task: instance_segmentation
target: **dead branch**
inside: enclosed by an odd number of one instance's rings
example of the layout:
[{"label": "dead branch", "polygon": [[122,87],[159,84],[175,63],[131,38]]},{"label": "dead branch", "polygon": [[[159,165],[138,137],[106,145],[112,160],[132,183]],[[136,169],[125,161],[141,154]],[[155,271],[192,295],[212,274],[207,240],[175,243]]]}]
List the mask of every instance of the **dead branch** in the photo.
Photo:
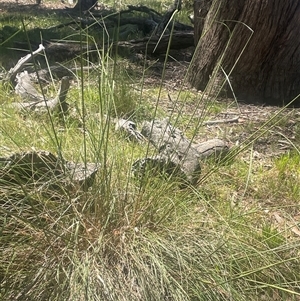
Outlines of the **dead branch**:
[{"label": "dead branch", "polygon": [[13,107],[23,110],[30,110],[34,111],[43,112],[48,110],[53,112],[57,108],[60,115],[65,115],[68,109],[68,105],[66,101],[66,96],[69,89],[70,84],[69,77],[66,76],[61,79],[60,87],[56,97],[52,99],[48,99],[43,95],[37,92],[37,91],[32,84],[29,75],[25,70],[18,78],[19,81],[16,87],[16,93],[20,95],[22,98],[29,99],[29,101],[18,103],[13,103]]},{"label": "dead branch", "polygon": [[38,49],[31,53],[20,59],[14,68],[11,68],[7,75],[6,80],[10,82],[13,86],[16,77],[18,73],[19,72],[23,69],[24,65],[29,62],[32,58],[38,55],[39,53],[45,49],[43,45],[41,44],[40,44]]},{"label": "dead branch", "polygon": [[228,119],[223,119],[213,120],[209,120],[205,122],[203,122],[203,125],[213,125],[225,123],[236,123],[238,122],[240,117],[238,116]]},{"label": "dead branch", "polygon": [[181,10],[181,0],[175,0],[173,4],[164,15],[161,20],[161,21],[154,32],[155,35],[161,35],[166,30],[168,26],[167,26],[175,12]]},{"label": "dead branch", "polygon": [[127,41],[121,41],[116,43],[114,46],[123,49],[128,49],[137,52],[141,52],[149,54],[149,55],[154,53],[157,54],[166,52],[170,38],[171,40],[170,49],[182,49],[194,46],[193,32],[173,32],[172,35],[166,34],[161,37],[155,36],[148,37],[140,39]]}]

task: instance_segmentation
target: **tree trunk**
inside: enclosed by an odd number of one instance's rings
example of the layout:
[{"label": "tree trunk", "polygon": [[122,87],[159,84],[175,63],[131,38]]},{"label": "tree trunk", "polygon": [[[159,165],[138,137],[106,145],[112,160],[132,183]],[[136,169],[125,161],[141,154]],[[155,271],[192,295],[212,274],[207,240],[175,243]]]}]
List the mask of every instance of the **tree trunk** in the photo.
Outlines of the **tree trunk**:
[{"label": "tree trunk", "polygon": [[205,19],[212,3],[212,0],[195,0],[194,3],[194,36],[195,44],[197,44],[201,36],[203,30]]},{"label": "tree trunk", "polygon": [[[189,79],[193,86],[200,90],[204,90],[207,86],[211,87],[210,79],[217,78],[225,81],[225,74],[230,75],[230,82],[238,99],[253,102],[261,102],[271,104],[285,104],[289,102],[300,93],[300,41],[299,36],[300,14],[300,1],[290,0],[216,0],[212,1],[206,0],[195,0],[195,37],[200,40],[192,64]],[[300,101],[296,100],[294,104],[300,105]],[[202,15],[207,12],[204,22]]]},{"label": "tree trunk", "polygon": [[99,0],[78,0],[74,8],[73,8],[74,10],[85,11],[89,10],[95,6],[98,1]]}]

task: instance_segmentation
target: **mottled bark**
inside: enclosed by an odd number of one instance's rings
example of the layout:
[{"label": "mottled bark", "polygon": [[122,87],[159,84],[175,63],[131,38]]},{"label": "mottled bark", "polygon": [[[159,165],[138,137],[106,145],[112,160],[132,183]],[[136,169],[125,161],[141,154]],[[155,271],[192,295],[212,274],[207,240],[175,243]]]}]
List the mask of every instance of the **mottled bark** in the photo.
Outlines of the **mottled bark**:
[{"label": "mottled bark", "polygon": [[200,160],[204,160],[210,158],[217,160],[220,159],[228,153],[229,149],[227,145],[224,141],[217,139],[213,139],[199,144],[195,144],[184,136],[184,135],[179,129],[172,126],[167,119],[163,120],[154,120],[150,122],[145,121],[141,131],[141,135],[149,140],[155,147],[158,151],[159,155],[144,158],[136,160],[133,165],[132,168],[133,173],[138,177],[143,178],[147,171],[153,174],[165,174],[176,177],[183,185],[188,183],[193,185],[198,182],[201,171]]},{"label": "mottled bark", "polygon": [[[300,93],[300,42],[299,38],[300,10],[300,2],[292,0],[280,0],[276,1],[270,0],[214,0],[211,5],[201,31],[201,21],[197,25],[195,31],[197,36],[202,35],[197,49],[189,78],[191,83],[198,89],[204,90],[208,83],[210,78],[223,73],[219,71],[221,65],[226,75],[231,72],[231,83],[238,99],[254,102],[259,101],[272,104],[282,104],[287,103]],[[195,20],[199,13],[195,9]]]},{"label": "mottled bark", "polygon": [[212,3],[212,0],[195,0],[194,3],[194,34],[195,44],[197,44],[201,36],[203,30],[205,19],[210,8]]}]

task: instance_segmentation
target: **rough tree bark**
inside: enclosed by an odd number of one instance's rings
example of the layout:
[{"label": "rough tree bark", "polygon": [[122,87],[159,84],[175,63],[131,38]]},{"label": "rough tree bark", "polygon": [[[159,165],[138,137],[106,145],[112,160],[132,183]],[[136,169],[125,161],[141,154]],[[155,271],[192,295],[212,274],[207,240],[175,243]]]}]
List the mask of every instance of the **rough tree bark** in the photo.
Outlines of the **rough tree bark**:
[{"label": "rough tree bark", "polygon": [[[204,90],[212,76],[217,74],[225,79],[224,72],[228,75],[234,66],[231,76],[231,83],[235,93],[240,100],[255,102],[259,101],[265,103],[278,105],[287,103],[300,93],[300,44],[299,35],[300,13],[300,2],[292,0],[201,0],[196,0],[194,8],[195,18],[195,37],[199,43],[191,69],[189,79],[193,86],[200,90]],[[300,100],[295,100],[294,105],[300,105]]]},{"label": "rough tree bark", "polygon": [[194,3],[194,16],[193,20],[194,26],[194,36],[195,44],[197,44],[201,36],[204,25],[205,19],[212,3],[212,0],[204,0],[206,1],[200,0],[195,0]]}]

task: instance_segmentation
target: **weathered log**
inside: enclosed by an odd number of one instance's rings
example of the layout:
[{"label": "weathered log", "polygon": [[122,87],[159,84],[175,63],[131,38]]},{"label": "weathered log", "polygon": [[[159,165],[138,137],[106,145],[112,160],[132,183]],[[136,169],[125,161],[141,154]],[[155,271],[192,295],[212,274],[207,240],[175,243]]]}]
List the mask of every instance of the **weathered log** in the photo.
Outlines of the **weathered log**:
[{"label": "weathered log", "polygon": [[[194,35],[193,31],[175,31],[171,34],[165,34],[159,37],[155,35],[138,39],[126,41],[120,38],[126,39],[131,32],[132,34],[132,29],[124,29],[124,33],[122,30],[119,35],[120,40],[114,43],[113,42],[113,47],[122,50],[129,50],[129,51],[146,53],[149,55],[156,54],[164,54],[167,50],[170,39],[171,39],[170,48],[175,50],[184,49],[189,47],[194,46]],[[80,44],[72,43],[71,45],[70,43],[50,42],[45,47],[45,52],[48,57],[55,58],[56,61],[60,61],[73,58],[79,55],[82,51],[91,54],[97,50],[102,49],[103,45],[84,47],[83,49]],[[149,27],[149,28],[153,29],[155,25],[146,23],[144,25]],[[105,47],[110,47],[111,45],[106,44]]]},{"label": "weathered log", "polygon": [[[43,95],[37,91],[37,89],[33,86],[31,77],[30,76],[27,71],[23,71],[25,72],[18,73],[16,76],[16,80],[17,84],[15,87],[15,91],[17,95],[21,96],[22,99],[28,101],[28,102],[20,104],[20,108],[21,107],[25,108],[31,106],[31,104],[35,104],[43,101],[44,99]],[[15,104],[16,107],[18,107],[18,104]]]},{"label": "weathered log", "polygon": [[[193,31],[175,31],[171,34],[165,34],[161,36],[152,35],[151,37],[146,37],[139,39],[125,41],[121,39],[113,44],[114,48],[117,48],[123,50],[129,50],[135,52],[140,52],[145,53],[146,51],[148,55],[155,54],[162,54],[166,52],[168,48],[169,42],[171,39],[170,48],[175,50],[188,48],[189,47],[194,46],[194,35]],[[72,46],[68,43],[50,43],[45,47],[45,51],[48,56],[54,57],[58,60],[70,58],[74,57],[80,54],[82,50],[81,44],[72,43]],[[93,46],[87,47],[82,51],[91,52],[96,51],[96,49],[101,49],[104,45],[98,45],[97,47]],[[125,40],[128,35],[125,29],[125,32],[120,31],[120,38],[124,37]],[[154,25],[148,24],[149,28],[153,29]]]},{"label": "weathered log", "polygon": [[[102,19],[96,21],[101,25],[103,23],[107,29],[110,25],[110,22],[113,21],[115,25],[136,24],[145,33],[143,34],[148,34],[153,31],[158,27],[163,27],[167,25],[170,18],[176,9],[181,7],[180,6],[177,0],[175,2],[165,14],[163,15],[155,10],[142,5],[135,6],[127,5],[128,9],[119,12],[107,14],[102,12],[98,13],[93,13],[93,19],[91,19],[95,25],[95,17],[99,17]],[[174,31],[192,31],[194,27],[182,23],[175,20],[174,27]],[[136,16],[132,14],[135,12],[140,12],[148,15],[148,17],[142,16]],[[171,29],[173,25],[168,24],[168,29]],[[105,16],[105,19],[102,18]]]},{"label": "weathered log", "polygon": [[[121,40],[116,42],[113,44],[114,48],[136,52],[140,52],[145,53],[146,51],[148,55],[166,53],[170,39],[171,39],[170,48],[175,50],[188,48],[189,47],[194,46],[194,35],[193,31],[175,31],[171,34],[165,34],[160,37],[155,35],[139,39],[124,41]],[[70,58],[79,55],[82,50],[81,45],[73,43],[71,47],[69,43],[51,43],[45,47],[45,51],[47,55],[57,58],[58,61],[62,58]],[[96,47],[91,46],[89,49],[84,49],[84,51],[96,51]],[[99,49],[101,49],[103,45],[98,45]],[[125,31],[124,37],[127,36]],[[149,26],[152,27],[151,23]]]},{"label": "weathered log", "polygon": [[[96,51],[95,59],[99,59],[98,50],[103,48],[103,43],[105,49],[111,49],[111,43],[113,39],[118,41],[131,39],[138,36],[147,36],[152,35],[157,28],[157,34],[162,32],[162,28],[168,27],[168,33],[174,30],[173,40],[171,48],[180,49],[193,46],[192,39],[192,35],[193,27],[177,21],[173,22],[168,22],[174,12],[180,5],[178,4],[179,0],[176,0],[171,10],[166,12],[165,14],[161,14],[152,9],[145,6],[128,6],[128,9],[119,12],[114,10],[107,9],[99,10],[80,15],[75,15],[71,21],[46,28],[34,28],[25,33],[30,41],[30,48],[24,36],[21,40],[13,38],[18,31],[17,27],[11,27],[5,34],[4,41],[6,37],[15,49],[35,49],[40,42],[35,39],[42,34],[45,40],[45,48],[45,53],[50,61],[63,61],[74,58],[83,53],[89,53],[89,60]],[[94,45],[90,44],[86,46],[79,43],[57,43],[58,38],[57,31],[63,28],[72,25],[72,31],[79,31],[83,29],[89,28],[89,34],[93,34],[97,35],[96,40],[99,40],[99,34],[104,37],[104,42],[99,45]],[[133,50],[144,51],[149,38],[135,42],[144,44],[133,46],[134,42],[127,44],[120,44],[120,47],[124,48],[128,47]],[[169,40],[169,36],[163,38],[156,50],[157,55],[161,51],[165,51]],[[22,70],[12,70],[8,75],[14,82],[15,75]],[[154,46],[150,45],[149,55],[157,45],[157,37],[155,41],[150,40],[150,44],[154,42]],[[134,27],[129,25],[134,25],[135,30],[128,30],[122,27]],[[67,12],[72,15],[72,9]],[[45,60],[41,60],[42,65]],[[181,36],[178,32],[182,32]],[[43,49],[41,48],[37,53]],[[31,59],[30,55],[27,56]]]},{"label": "weathered log", "polygon": [[52,111],[57,108],[60,116],[65,115],[68,109],[68,105],[66,101],[66,96],[69,89],[70,84],[69,77],[66,76],[62,78],[59,90],[56,97],[52,99],[48,99],[41,93],[39,93],[33,84],[34,76],[30,74],[26,71],[21,72],[25,64],[27,63],[35,56],[45,49],[45,48],[41,43],[38,49],[31,54],[29,54],[19,60],[15,67],[10,69],[6,77],[6,81],[8,81],[15,86],[15,90],[16,94],[20,95],[24,101],[20,103],[15,103],[11,104],[16,108],[21,109],[27,109],[37,111],[45,111],[49,110]]},{"label": "weathered log", "polygon": [[[122,26],[131,25],[135,25],[137,29],[145,35],[149,35],[150,33],[154,31],[157,26],[158,23],[151,19],[146,19],[143,17],[121,17],[123,18],[117,17],[109,17],[108,20],[103,21],[103,27],[109,27],[118,26],[118,31],[122,31]],[[118,39],[121,40],[120,38],[120,34],[118,34]],[[109,24],[111,20],[112,23],[113,21],[113,24]],[[98,24],[101,25],[101,24],[102,23]]]},{"label": "weathered log", "polygon": [[159,157],[163,159],[167,162],[170,161],[174,163],[174,165],[179,167],[181,173],[185,175],[187,180],[194,184],[195,184],[200,174],[201,170],[200,163],[199,163],[197,150],[192,147],[190,142],[183,134],[180,130],[172,126],[167,119],[161,121],[159,120],[155,120],[151,122],[144,122],[141,131],[142,135],[149,139],[152,144],[157,148],[160,155]]},{"label": "weathered log", "polygon": [[143,52],[143,53],[147,52],[148,55],[155,54],[165,53],[167,50],[170,39],[171,38],[170,49],[184,49],[189,47],[194,46],[193,32],[174,32],[171,34],[166,34],[160,37],[156,36],[151,36],[149,39],[148,37],[140,39],[128,41],[122,41],[115,43],[115,46],[122,49],[128,49],[137,52]]},{"label": "weathered log", "polygon": [[[152,9],[145,6],[140,5],[138,6],[134,6],[128,5],[128,10],[126,11],[121,11],[120,14],[122,15],[129,12],[136,11],[145,13],[149,15],[149,19],[147,19],[143,18],[144,21],[151,21],[152,19],[153,23],[151,24],[155,24],[163,29],[167,25],[170,18],[177,8],[179,11],[181,8],[181,1],[179,1],[175,0],[174,4],[170,7],[168,11],[163,15],[160,13]],[[193,27],[189,25],[184,24],[180,22],[176,21],[174,24],[174,30],[177,31],[192,31]],[[168,28],[171,29],[173,25],[169,25]],[[122,22],[123,17],[119,19]],[[160,33],[164,30],[159,30],[157,33],[160,31]]]},{"label": "weathered log", "polygon": [[59,115],[65,115],[68,109],[68,105],[66,101],[66,96],[69,89],[70,85],[69,77],[66,76],[62,78],[59,90],[56,97],[52,99],[48,99],[43,95],[38,92],[31,83],[31,79],[26,70],[17,77],[18,83],[15,89],[16,93],[20,95],[23,99],[28,100],[20,103],[13,103],[13,107],[24,110],[25,109],[34,111],[43,112],[48,110],[53,111],[57,108]]}]

